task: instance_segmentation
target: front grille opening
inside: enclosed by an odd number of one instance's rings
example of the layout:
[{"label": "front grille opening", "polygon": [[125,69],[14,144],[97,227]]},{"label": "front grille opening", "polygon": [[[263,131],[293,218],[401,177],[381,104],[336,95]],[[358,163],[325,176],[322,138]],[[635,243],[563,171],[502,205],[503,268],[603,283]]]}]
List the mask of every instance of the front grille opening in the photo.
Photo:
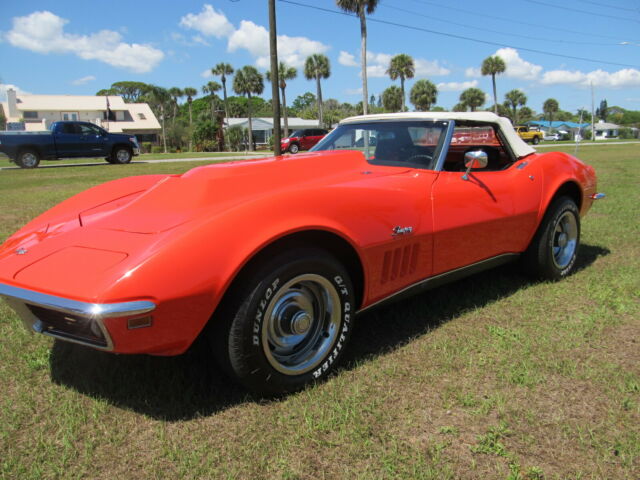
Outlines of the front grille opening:
[{"label": "front grille opening", "polygon": [[68,314],[32,305],[27,305],[30,310],[43,324],[43,333],[47,333],[56,337],[69,339],[99,347],[107,347],[107,341],[101,329],[96,320],[86,318]]}]

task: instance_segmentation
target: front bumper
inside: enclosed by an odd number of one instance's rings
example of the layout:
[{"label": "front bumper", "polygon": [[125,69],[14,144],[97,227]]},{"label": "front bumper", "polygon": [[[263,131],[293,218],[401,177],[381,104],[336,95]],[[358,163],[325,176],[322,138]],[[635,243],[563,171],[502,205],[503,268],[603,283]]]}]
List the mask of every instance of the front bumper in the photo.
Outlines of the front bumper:
[{"label": "front bumper", "polygon": [[103,350],[110,351],[114,348],[113,342],[104,323],[105,319],[137,316],[153,311],[156,307],[155,303],[146,300],[115,303],[88,303],[57,296],[45,294],[26,289],[0,283],[0,294],[22,319],[25,325],[30,331]]},{"label": "front bumper", "polygon": [[134,146],[132,149],[133,156],[139,156],[141,152],[141,151],[139,146]]}]

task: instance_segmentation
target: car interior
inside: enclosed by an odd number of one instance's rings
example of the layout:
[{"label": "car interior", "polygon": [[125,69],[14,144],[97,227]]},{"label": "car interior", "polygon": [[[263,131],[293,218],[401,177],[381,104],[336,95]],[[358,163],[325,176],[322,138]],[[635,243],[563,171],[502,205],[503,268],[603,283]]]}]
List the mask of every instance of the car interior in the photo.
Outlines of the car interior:
[{"label": "car interior", "polygon": [[456,123],[450,146],[442,170],[455,172],[466,171],[464,162],[465,154],[470,151],[482,150],[487,154],[488,158],[487,166],[483,168],[474,168],[473,171],[481,172],[490,171],[499,171],[508,168],[515,160],[511,154],[504,146],[504,142],[501,140],[494,127],[490,125],[466,125]]}]

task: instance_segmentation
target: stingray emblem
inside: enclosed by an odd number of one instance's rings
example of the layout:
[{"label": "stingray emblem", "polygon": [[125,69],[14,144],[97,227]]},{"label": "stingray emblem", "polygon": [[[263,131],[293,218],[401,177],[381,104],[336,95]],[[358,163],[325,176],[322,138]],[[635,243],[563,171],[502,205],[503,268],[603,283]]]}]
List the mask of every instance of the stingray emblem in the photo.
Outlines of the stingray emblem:
[{"label": "stingray emblem", "polygon": [[23,255],[29,252],[28,251],[28,250],[24,248],[20,248],[15,251],[15,253],[18,255]]},{"label": "stingray emblem", "polygon": [[397,226],[392,229],[392,236],[396,236],[405,235],[411,234],[413,231],[413,227],[409,226],[407,227],[403,227]]}]

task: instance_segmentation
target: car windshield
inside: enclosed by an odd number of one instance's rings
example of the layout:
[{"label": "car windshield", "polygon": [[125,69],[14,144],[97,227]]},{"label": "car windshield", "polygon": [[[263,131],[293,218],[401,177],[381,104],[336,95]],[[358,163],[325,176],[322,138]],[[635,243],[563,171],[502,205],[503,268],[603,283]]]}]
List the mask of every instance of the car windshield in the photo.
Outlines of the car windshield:
[{"label": "car windshield", "polygon": [[302,137],[303,135],[303,130],[296,130],[298,131],[294,131],[289,137]]},{"label": "car windshield", "polygon": [[449,121],[398,121],[386,121],[342,124],[320,141],[311,151],[352,150],[362,152],[369,163],[387,165],[430,169],[434,169],[445,138]]}]

